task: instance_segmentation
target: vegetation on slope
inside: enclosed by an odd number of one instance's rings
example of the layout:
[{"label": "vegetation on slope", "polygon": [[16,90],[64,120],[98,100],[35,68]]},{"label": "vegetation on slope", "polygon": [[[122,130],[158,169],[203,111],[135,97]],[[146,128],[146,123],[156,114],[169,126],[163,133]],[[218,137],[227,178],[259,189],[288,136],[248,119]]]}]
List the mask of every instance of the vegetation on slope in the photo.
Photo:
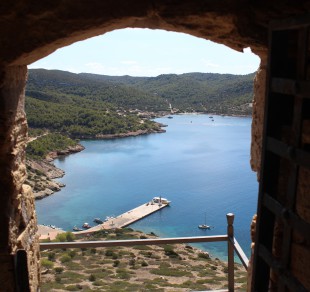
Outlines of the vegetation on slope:
[{"label": "vegetation on slope", "polygon": [[[46,251],[41,253],[41,260],[44,272],[42,276],[42,291],[150,291],[183,291],[196,290],[201,291],[227,288],[227,264],[216,259],[212,261],[208,254],[192,247],[181,244],[174,245],[148,246],[120,247],[83,249],[73,249]],[[86,240],[106,240],[155,238],[152,234],[146,235],[128,228],[106,231],[101,231],[91,236]],[[240,291],[246,291],[246,272],[241,265],[235,264],[235,287]],[[73,240],[71,235],[69,240],[67,234],[60,234],[56,240],[61,241]]]},{"label": "vegetation on slope", "polygon": [[27,144],[26,152],[28,158],[39,159],[45,158],[47,154],[53,151],[60,151],[77,145],[77,141],[71,139],[58,133],[48,133],[44,134],[40,137],[32,141]]},{"label": "vegetation on slope", "polygon": [[[35,195],[41,198],[60,188],[51,180],[58,175],[49,175],[60,172],[56,169],[51,170],[48,162],[43,159],[50,151],[59,151],[75,145],[75,141],[68,138],[79,139],[107,138],[156,132],[162,132],[160,125],[148,119],[164,112],[170,112],[170,104],[175,112],[209,112],[223,114],[250,114],[251,110],[250,105],[252,98],[252,84],[253,74],[241,76],[222,74],[187,73],[179,75],[171,74],[154,77],[107,76],[90,74],[76,74],[62,71],[37,69],[29,70],[29,74],[26,92],[26,110],[28,123],[32,131],[32,136],[42,136],[28,144],[27,152],[28,183],[34,187]],[[41,135],[47,131],[55,134]]]},{"label": "vegetation on slope", "polygon": [[221,114],[250,114],[252,108],[244,106],[252,102],[254,73],[246,75],[217,74],[209,73],[187,73],[179,75],[173,74],[160,75],[156,77],[137,77],[123,76],[119,77],[89,74],[79,74],[91,81],[100,81],[126,85],[148,93],[153,96],[157,96],[160,102],[165,101],[172,104],[173,108],[183,111],[190,111],[211,112]]},{"label": "vegetation on slope", "polygon": [[156,123],[146,120],[141,120],[137,115],[120,113],[114,110],[113,111],[105,107],[100,107],[96,108],[97,103],[93,104],[89,101],[88,106],[82,104],[81,106],[76,104],[60,103],[53,101],[45,101],[27,96],[26,105],[27,119],[31,128],[45,128],[54,131],[60,132],[74,138],[95,138],[99,135],[116,134],[138,131],[139,130],[158,130],[158,126]]},{"label": "vegetation on slope", "polygon": [[[143,128],[154,127],[154,124],[141,125],[136,117],[137,110],[141,112],[147,111],[151,112],[170,111],[170,103],[176,112],[209,112],[221,114],[250,114],[252,108],[248,106],[252,102],[253,82],[254,74],[240,75],[201,73],[190,73],[178,75],[172,74],[151,77],[109,76],[90,74],[75,74],[62,71],[37,69],[29,71],[29,75],[26,94],[28,97],[26,101],[26,109],[28,116],[28,121],[31,127],[45,127],[62,131],[74,136],[84,135],[88,133],[92,136],[102,132],[102,134],[125,132]],[[135,110],[134,115],[130,114]]]}]

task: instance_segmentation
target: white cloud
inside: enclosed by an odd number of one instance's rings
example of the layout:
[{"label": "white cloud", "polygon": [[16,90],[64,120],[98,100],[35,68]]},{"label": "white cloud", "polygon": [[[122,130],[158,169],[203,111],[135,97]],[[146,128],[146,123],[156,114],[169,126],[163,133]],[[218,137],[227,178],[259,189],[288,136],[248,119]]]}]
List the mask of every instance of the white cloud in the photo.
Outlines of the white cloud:
[{"label": "white cloud", "polygon": [[159,67],[145,65],[147,66],[140,65],[135,61],[122,61],[119,66],[106,66],[101,63],[97,62],[90,62],[85,64],[83,72],[89,72],[97,74],[111,75],[115,75],[117,76],[121,75],[140,76],[157,76],[161,74],[168,74],[173,72],[173,68],[166,66],[157,66]]},{"label": "white cloud", "polygon": [[91,70],[92,70],[97,73],[100,72],[104,71],[105,70],[105,66],[100,63],[96,62],[88,62],[90,63],[86,63],[85,66],[87,68]]},{"label": "white cloud", "polygon": [[125,60],[120,62],[121,64],[130,65],[134,65],[138,64],[138,62],[131,60]]},{"label": "white cloud", "polygon": [[220,68],[221,66],[219,64],[215,63],[210,60],[203,59],[200,61],[204,64],[203,65],[209,68]]}]

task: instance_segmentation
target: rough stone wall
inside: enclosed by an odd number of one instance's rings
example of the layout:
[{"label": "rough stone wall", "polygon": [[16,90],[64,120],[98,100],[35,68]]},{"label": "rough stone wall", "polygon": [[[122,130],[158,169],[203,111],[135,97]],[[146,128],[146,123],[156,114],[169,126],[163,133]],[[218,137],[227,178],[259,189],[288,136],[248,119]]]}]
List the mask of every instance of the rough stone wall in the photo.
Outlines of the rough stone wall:
[{"label": "rough stone wall", "polygon": [[261,160],[262,140],[263,135],[264,113],[265,102],[266,86],[266,77],[267,55],[267,50],[265,53],[261,53],[260,56],[261,61],[260,66],[257,71],[254,81],[254,94],[253,107],[252,118],[251,141],[251,157],[250,162],[252,170],[256,172],[259,178]]},{"label": "rough stone wall", "polygon": [[23,184],[26,178],[25,157],[25,148],[27,137],[27,124],[24,111],[25,89],[27,70],[26,66],[16,66],[7,68],[2,70],[0,89],[0,186],[1,193],[0,202],[0,219],[1,233],[0,246],[1,258],[5,259],[7,264],[1,268],[0,279],[2,291],[13,291],[14,283],[13,273],[8,273],[12,265],[12,256],[16,253],[17,249],[25,249],[28,253],[28,268],[30,272],[30,281],[34,292],[38,284],[39,277],[38,268],[39,270],[38,261],[39,255],[36,220],[34,208],[34,202],[31,189]]},{"label": "rough stone wall", "polygon": [[[254,106],[253,110],[251,164],[253,170],[259,172],[262,136],[263,114],[265,91],[264,87],[266,70],[267,25],[270,20],[306,13],[310,11],[309,1],[247,1],[243,0],[199,1],[188,0],[176,1],[159,0],[155,1],[145,0],[125,1],[121,0],[107,1],[98,0],[82,1],[71,0],[61,1],[11,0],[1,2],[0,11],[0,93],[0,220],[1,227],[0,248],[1,269],[0,278],[4,291],[12,291],[14,282],[11,257],[20,247],[27,250],[31,287],[34,292],[38,286],[39,276],[38,262],[39,258],[38,238],[36,236],[36,220],[31,189],[23,184],[25,179],[24,151],[27,128],[24,111],[24,89],[26,77],[26,65],[46,56],[61,47],[116,29],[131,27],[162,29],[187,33],[223,44],[240,51],[249,45],[262,59],[261,65],[255,80]],[[309,192],[304,186],[299,192],[298,199],[300,203],[297,208],[302,216],[309,216]],[[301,182],[308,186],[309,176],[301,175]],[[299,255],[303,245],[299,245],[292,251]],[[292,263],[292,269],[300,274],[299,266]]]},{"label": "rough stone wall", "polygon": [[26,65],[46,56],[59,48],[84,39],[117,29],[128,27],[135,27],[161,29],[182,32],[214,41],[223,44],[240,51],[245,47],[251,46],[254,51],[265,50],[267,42],[267,33],[266,26],[270,20],[310,12],[309,1],[282,1],[278,0],[270,1],[266,0],[260,1],[231,0],[211,1],[192,0],[172,1],[159,0],[155,1],[147,0],[138,0],[130,1],[116,0],[112,1],[92,0],[88,2],[71,0],[50,2],[31,0],[27,1],[19,0],[4,1],[0,7],[0,34],[1,38],[0,55],[0,65]]}]

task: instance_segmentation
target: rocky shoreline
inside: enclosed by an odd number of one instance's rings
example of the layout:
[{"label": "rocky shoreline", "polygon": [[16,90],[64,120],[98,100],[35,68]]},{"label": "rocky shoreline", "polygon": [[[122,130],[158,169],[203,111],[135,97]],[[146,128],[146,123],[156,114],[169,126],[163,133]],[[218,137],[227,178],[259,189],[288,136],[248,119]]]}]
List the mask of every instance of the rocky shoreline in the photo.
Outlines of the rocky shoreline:
[{"label": "rocky shoreline", "polygon": [[[86,148],[80,144],[69,147],[63,150],[50,152],[44,159],[36,160],[30,158],[26,160],[26,164],[28,175],[25,183],[32,187],[35,200],[40,200],[57,192],[61,190],[61,188],[65,186],[65,184],[55,181],[54,179],[63,177],[65,175],[64,171],[58,168],[53,164],[53,160],[61,156],[65,156],[83,151]],[[158,129],[139,130],[137,131],[118,134],[99,135],[95,137],[84,137],[86,139],[99,139],[103,140],[108,139],[131,137],[148,134],[155,133],[163,133],[167,131],[161,128],[166,126],[158,123],[159,126]],[[79,137],[82,139],[83,137]]]},{"label": "rocky shoreline", "polygon": [[65,150],[51,152],[47,155],[45,159],[36,160],[32,159],[27,159],[26,164],[28,175],[25,183],[29,185],[33,188],[33,192],[35,200],[39,200],[51,195],[59,190],[66,185],[59,182],[54,181],[55,178],[60,178],[64,176],[65,172],[55,166],[52,162],[55,159],[59,157],[79,152],[85,149],[85,147],[79,144],[75,146],[66,148]]},{"label": "rocky shoreline", "polygon": [[[141,135],[143,135],[155,133],[164,133],[167,131],[161,128],[157,130],[152,129],[144,130],[139,130],[132,132],[131,132],[116,134],[97,135],[96,138],[97,139],[104,139],[102,140],[109,139],[118,138],[133,137]],[[165,125],[159,125],[162,127]]]}]

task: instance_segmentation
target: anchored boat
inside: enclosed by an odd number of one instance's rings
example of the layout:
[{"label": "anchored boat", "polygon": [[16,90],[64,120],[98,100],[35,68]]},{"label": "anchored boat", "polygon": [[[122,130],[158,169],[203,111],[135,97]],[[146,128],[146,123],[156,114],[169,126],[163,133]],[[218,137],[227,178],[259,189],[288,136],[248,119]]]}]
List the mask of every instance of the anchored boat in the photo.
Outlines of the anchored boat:
[{"label": "anchored boat", "polygon": [[152,200],[153,203],[164,204],[168,205],[172,202],[168,200],[168,199],[160,197],[154,197]]},{"label": "anchored boat", "polygon": [[199,227],[197,228],[202,229],[211,229],[211,226],[207,225],[206,222],[206,211],[205,214],[205,223],[197,226]]},{"label": "anchored boat", "polygon": [[104,222],[99,218],[94,218],[93,222],[98,223],[96,224],[101,224]]},{"label": "anchored boat", "polygon": [[92,227],[86,222],[81,226],[85,229],[88,229]]}]

